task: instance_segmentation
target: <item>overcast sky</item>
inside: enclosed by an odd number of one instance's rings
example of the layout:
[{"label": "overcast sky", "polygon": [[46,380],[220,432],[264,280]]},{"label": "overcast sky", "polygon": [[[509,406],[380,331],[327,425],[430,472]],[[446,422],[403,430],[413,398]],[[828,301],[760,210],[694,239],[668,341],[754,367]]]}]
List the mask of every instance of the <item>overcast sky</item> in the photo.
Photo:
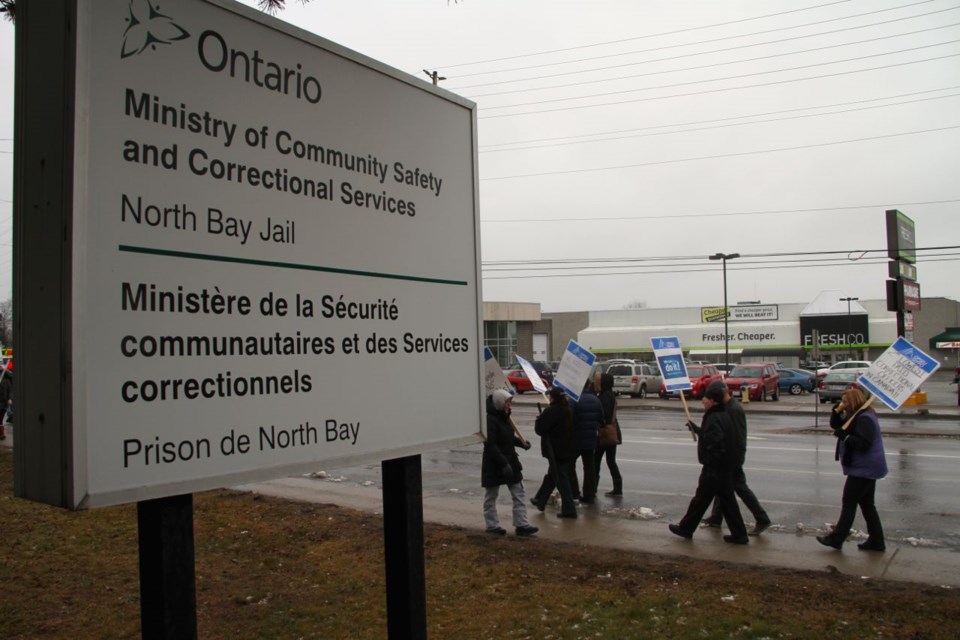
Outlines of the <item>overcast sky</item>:
[{"label": "overcast sky", "polygon": [[[728,301],[807,302],[824,289],[840,289],[862,299],[883,299],[887,269],[884,210],[896,207],[916,222],[918,248],[919,252],[918,277],[923,295],[960,299],[960,71],[960,0],[724,0],[461,0],[313,0],[305,6],[291,0],[281,19],[428,81],[422,69],[438,70],[444,87],[477,102],[484,300],[538,302],[544,311],[617,309],[637,304],[655,307],[719,305],[723,302],[721,264],[706,257],[719,252],[743,256],[728,263]],[[11,295],[13,64],[0,65],[0,300]],[[13,60],[13,26],[0,24],[0,55]]]}]

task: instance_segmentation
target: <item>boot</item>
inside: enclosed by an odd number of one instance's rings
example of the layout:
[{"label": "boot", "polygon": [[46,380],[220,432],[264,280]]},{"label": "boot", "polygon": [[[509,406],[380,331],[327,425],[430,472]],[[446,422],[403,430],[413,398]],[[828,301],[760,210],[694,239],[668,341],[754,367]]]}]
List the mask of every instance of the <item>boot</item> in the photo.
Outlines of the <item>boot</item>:
[{"label": "boot", "polygon": [[606,493],[605,495],[609,497],[613,497],[622,496],[622,479],[613,479],[613,490]]}]

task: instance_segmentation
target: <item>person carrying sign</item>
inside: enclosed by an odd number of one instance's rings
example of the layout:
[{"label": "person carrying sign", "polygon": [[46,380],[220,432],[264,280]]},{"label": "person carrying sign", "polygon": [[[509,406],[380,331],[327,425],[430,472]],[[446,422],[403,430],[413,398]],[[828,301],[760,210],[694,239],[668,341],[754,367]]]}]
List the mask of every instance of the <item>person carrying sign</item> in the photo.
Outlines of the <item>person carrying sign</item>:
[{"label": "person carrying sign", "polygon": [[481,476],[481,483],[485,490],[483,505],[483,513],[487,532],[503,536],[506,532],[500,525],[496,506],[500,485],[507,485],[512,498],[513,508],[513,525],[518,536],[529,536],[538,532],[538,528],[531,526],[527,518],[524,488],[522,481],[522,468],[515,447],[530,448],[530,443],[519,438],[510,420],[512,397],[510,393],[503,389],[498,389],[487,399],[487,431],[483,449]]},{"label": "person carrying sign", "polygon": [[747,544],[749,540],[744,522],[737,503],[733,485],[733,474],[739,456],[736,430],[732,420],[725,409],[723,391],[715,387],[707,389],[702,401],[705,410],[700,427],[691,422],[687,426],[699,437],[697,447],[698,459],[702,466],[697,488],[685,515],[678,524],[669,524],[669,531],[686,539],[692,538],[704,515],[715,497],[719,497],[723,517],[730,530],[730,535],[723,536],[724,541],[734,544]]},{"label": "person carrying sign", "polygon": [[541,436],[541,453],[548,461],[549,468],[538,491],[531,501],[541,512],[545,509],[547,501],[555,488],[559,489],[561,500],[561,510],[556,517],[574,519],[578,516],[570,481],[570,475],[576,456],[576,450],[573,438],[573,413],[563,389],[554,386],[549,392],[549,405],[537,418],[535,424],[535,432]]},{"label": "person carrying sign", "polygon": [[878,418],[860,389],[853,388],[843,392],[841,401],[832,408],[830,423],[837,440],[835,459],[840,460],[845,478],[840,516],[830,534],[817,537],[817,541],[824,545],[840,550],[849,533],[859,505],[867,526],[868,539],[857,546],[862,551],[885,551],[885,543],[883,529],[875,503],[876,480],[886,477],[888,470]]}]

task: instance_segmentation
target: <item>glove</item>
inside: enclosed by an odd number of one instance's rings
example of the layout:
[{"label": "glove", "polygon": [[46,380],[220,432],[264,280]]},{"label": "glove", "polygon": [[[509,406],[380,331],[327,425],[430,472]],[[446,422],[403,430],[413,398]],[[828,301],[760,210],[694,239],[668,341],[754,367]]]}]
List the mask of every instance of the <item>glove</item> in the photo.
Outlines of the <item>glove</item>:
[{"label": "glove", "polygon": [[686,425],[690,431],[695,431],[699,428],[698,427],[695,423],[691,421],[687,421]]},{"label": "glove", "polygon": [[514,476],[512,467],[507,463],[502,470],[502,476],[504,480],[508,483],[512,483],[513,478]]},{"label": "glove", "polygon": [[532,446],[531,442],[529,441],[524,441],[523,445],[524,450],[530,450]]}]

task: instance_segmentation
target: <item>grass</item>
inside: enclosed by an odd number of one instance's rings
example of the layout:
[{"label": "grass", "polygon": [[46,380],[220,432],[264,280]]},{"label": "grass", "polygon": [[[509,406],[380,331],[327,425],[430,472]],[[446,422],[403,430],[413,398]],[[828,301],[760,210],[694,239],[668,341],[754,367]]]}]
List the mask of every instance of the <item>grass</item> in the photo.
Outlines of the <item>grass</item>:
[{"label": "grass", "polygon": [[[843,575],[760,568],[569,545],[534,538],[496,537],[477,531],[427,524],[425,528],[428,638],[470,640],[625,638],[878,638],[953,639],[960,636],[960,593],[938,587],[858,579]],[[224,490],[195,495],[194,506],[199,637],[207,639],[362,639],[387,637],[381,517],[330,505],[306,504]],[[13,457],[9,449],[0,449],[0,639],[70,638],[136,638],[140,637],[136,505],[72,512],[12,497]]]}]

